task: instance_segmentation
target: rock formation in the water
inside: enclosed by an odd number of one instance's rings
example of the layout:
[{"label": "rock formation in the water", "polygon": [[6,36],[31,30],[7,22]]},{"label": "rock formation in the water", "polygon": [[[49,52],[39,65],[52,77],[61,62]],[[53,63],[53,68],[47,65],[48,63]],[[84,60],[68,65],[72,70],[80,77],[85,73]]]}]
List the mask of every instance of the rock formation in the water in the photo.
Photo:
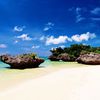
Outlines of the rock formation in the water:
[{"label": "rock formation in the water", "polygon": [[0,60],[5,63],[10,65],[12,67],[10,68],[19,69],[31,68],[35,68],[38,67],[42,62],[43,64],[44,60],[39,58],[34,58],[36,57],[31,55],[33,54],[22,54],[24,55],[14,56],[6,55],[2,55],[0,56]]},{"label": "rock formation in the water", "polygon": [[57,56],[53,55],[50,55],[48,59],[52,61],[59,61],[60,60]]},{"label": "rock formation in the water", "polygon": [[50,50],[51,54],[51,56],[49,58],[50,60],[55,61],[60,61],[58,60],[67,61],[76,61],[76,60],[79,56],[83,54],[87,54],[91,52],[97,53],[100,54],[100,47],[93,47],[89,45],[78,44],[74,44],[69,47],[65,47],[63,48],[61,47],[53,48]]},{"label": "rock formation in the water", "polygon": [[61,61],[59,60],[64,61],[66,61],[64,62],[69,61],[73,61],[73,59],[71,59],[71,58],[67,53],[63,53],[57,56],[53,55],[50,55],[48,59],[50,59],[52,61]]},{"label": "rock formation in the water", "polygon": [[63,61],[70,61],[70,58],[68,54],[67,53],[63,53],[59,55],[58,58]]},{"label": "rock formation in the water", "polygon": [[84,54],[79,56],[76,60],[78,63],[86,64],[93,65],[99,65],[100,63],[100,54],[94,53],[87,53],[89,54]]}]

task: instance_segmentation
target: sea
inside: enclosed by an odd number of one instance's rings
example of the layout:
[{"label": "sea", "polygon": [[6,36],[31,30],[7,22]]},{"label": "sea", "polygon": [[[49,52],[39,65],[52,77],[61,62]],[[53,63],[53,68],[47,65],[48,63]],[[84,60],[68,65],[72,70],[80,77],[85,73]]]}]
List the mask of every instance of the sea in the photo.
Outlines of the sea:
[{"label": "sea", "polygon": [[7,64],[0,61],[0,69],[6,69],[10,67],[11,66]]},{"label": "sea", "polygon": [[[46,61],[44,63],[40,64],[39,68],[40,67],[41,68],[54,67],[62,67],[62,66],[67,67],[71,67],[78,66],[76,67],[80,66],[79,67],[83,65],[81,64],[76,63],[78,62],[70,62],[56,61],[51,61],[48,59],[46,58],[48,57],[41,57]],[[3,69],[7,69],[11,66],[7,64],[0,61],[0,70]]]}]

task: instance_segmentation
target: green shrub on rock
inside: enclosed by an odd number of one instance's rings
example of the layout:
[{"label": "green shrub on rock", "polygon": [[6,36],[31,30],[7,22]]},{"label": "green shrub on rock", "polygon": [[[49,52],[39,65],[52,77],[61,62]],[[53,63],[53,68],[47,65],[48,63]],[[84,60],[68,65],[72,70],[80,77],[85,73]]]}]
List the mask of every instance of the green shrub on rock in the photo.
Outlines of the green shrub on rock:
[{"label": "green shrub on rock", "polygon": [[55,48],[52,50],[49,51],[53,54],[49,57],[49,58],[53,60],[53,59],[56,60],[54,59],[58,60],[62,60],[60,59],[58,58],[66,58],[65,62],[66,60],[69,61],[76,61],[76,60],[79,56],[83,54],[87,54],[91,52],[97,53],[100,54],[100,47],[93,47],[89,45],[78,44],[74,44],[69,47],[61,48],[62,47]]}]

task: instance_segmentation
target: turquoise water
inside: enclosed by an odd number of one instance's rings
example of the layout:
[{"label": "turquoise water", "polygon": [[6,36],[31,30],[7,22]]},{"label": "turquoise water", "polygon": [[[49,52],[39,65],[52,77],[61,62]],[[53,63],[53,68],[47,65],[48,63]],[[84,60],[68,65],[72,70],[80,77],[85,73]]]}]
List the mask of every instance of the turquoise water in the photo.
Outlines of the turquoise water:
[{"label": "turquoise water", "polygon": [[0,69],[4,69],[10,67],[9,65],[4,63],[0,61]]},{"label": "turquoise water", "polygon": [[85,66],[87,65],[80,64],[76,62],[69,62],[57,61],[51,61],[47,59],[48,60],[44,60],[46,61],[39,66],[42,67],[63,67],[61,66],[66,67],[80,67]]},{"label": "turquoise water", "polygon": [[[47,67],[50,62],[47,58],[48,57],[40,57],[42,58],[46,61],[44,63],[39,66],[43,67]],[[5,69],[9,67],[11,66],[7,64],[0,61],[0,69]]]},{"label": "turquoise water", "polygon": [[[63,66],[68,67],[72,66],[72,67],[76,66],[80,66],[79,67],[84,65],[80,64],[76,63],[78,62],[70,62],[56,61],[51,61],[46,58],[45,57],[45,62],[40,65],[40,67],[44,68],[45,67],[59,67]],[[0,61],[0,69],[5,69],[11,66],[9,66],[9,65],[4,63]]]}]

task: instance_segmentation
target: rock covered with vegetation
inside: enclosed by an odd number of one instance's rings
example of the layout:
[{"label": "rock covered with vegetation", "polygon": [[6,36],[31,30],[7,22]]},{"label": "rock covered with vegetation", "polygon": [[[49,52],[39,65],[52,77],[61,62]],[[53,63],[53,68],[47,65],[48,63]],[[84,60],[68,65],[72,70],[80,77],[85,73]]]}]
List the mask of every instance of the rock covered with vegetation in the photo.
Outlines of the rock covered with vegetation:
[{"label": "rock covered with vegetation", "polygon": [[29,54],[24,54],[16,56],[6,55],[1,55],[0,58],[1,61],[10,65],[12,67],[10,68],[19,69],[31,68],[35,68],[38,67],[42,62],[43,64],[44,60],[40,58],[37,58],[35,54],[31,53]]},{"label": "rock covered with vegetation", "polygon": [[67,61],[79,61],[75,59],[78,59],[76,58],[83,56],[81,55],[86,55],[87,53],[87,55],[91,54],[92,51],[95,55],[96,54],[97,55],[93,57],[95,58],[95,57],[99,56],[100,52],[100,47],[92,47],[89,45],[78,44],[74,44],[69,47],[61,48],[62,47],[55,48],[51,50],[50,50],[52,54],[53,55],[49,56],[49,59],[53,61],[60,61],[58,60]]},{"label": "rock covered with vegetation", "polygon": [[76,60],[78,63],[86,64],[95,65],[99,65],[100,63],[100,54],[94,53],[90,52],[92,53],[83,54],[79,56]]}]

